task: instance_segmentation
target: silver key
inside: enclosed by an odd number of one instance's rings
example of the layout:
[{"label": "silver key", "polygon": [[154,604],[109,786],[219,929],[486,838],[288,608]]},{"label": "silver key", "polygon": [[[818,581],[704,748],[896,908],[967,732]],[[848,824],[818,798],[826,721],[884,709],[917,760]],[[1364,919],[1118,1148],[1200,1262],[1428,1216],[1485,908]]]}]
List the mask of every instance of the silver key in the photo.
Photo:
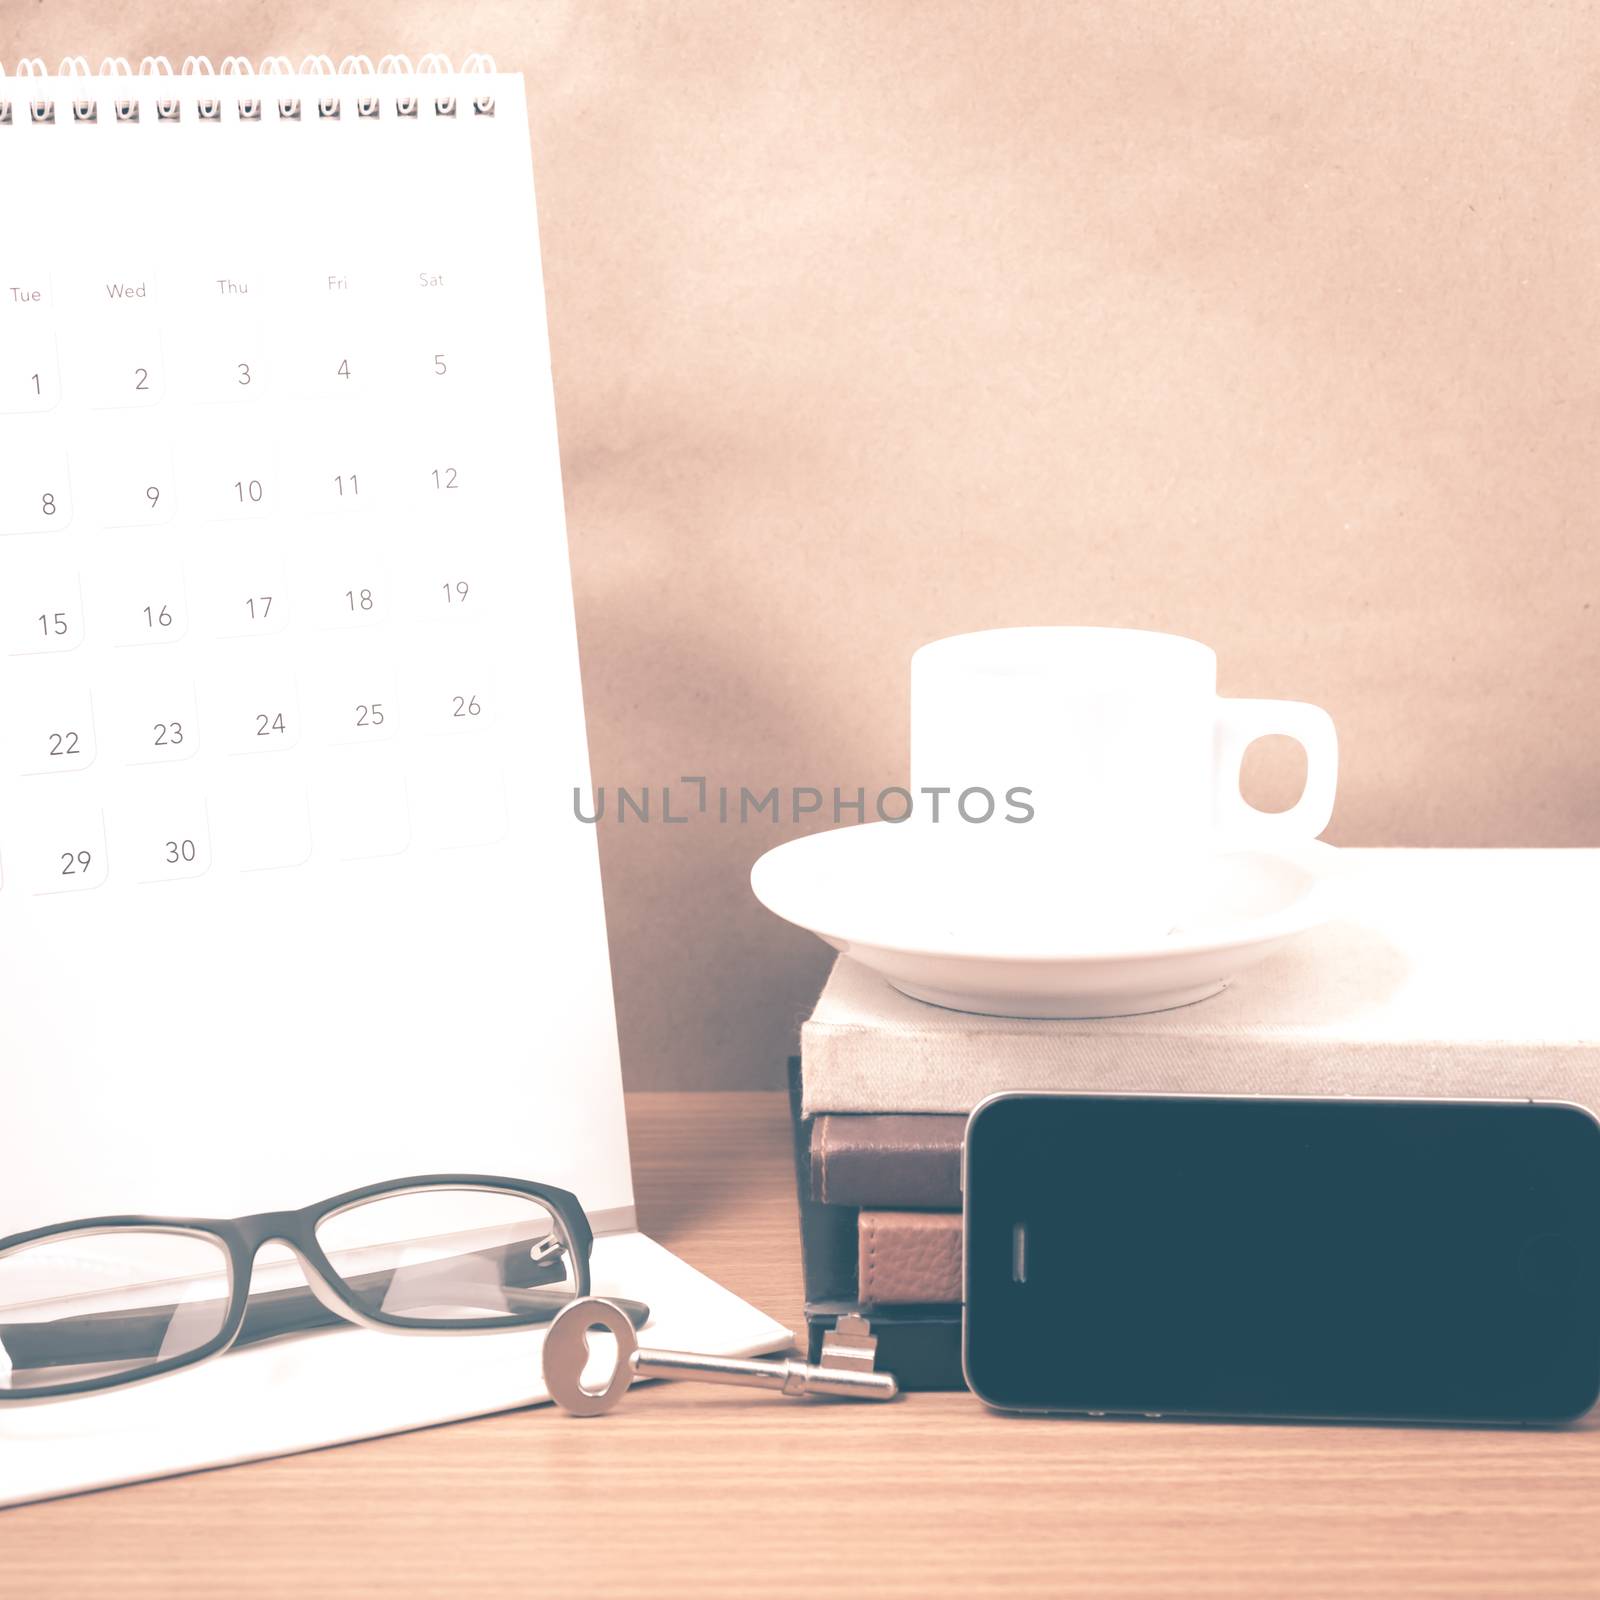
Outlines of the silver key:
[{"label": "silver key", "polygon": [[[851,1342],[852,1358],[814,1365],[790,1359],[748,1360],[639,1348],[631,1321],[620,1307],[602,1298],[585,1298],[563,1308],[552,1321],[544,1343],[542,1372],[552,1400],[573,1416],[601,1415],[615,1406],[635,1378],[687,1379],[776,1390],[791,1396],[813,1395],[879,1400],[894,1399],[900,1391],[893,1375],[871,1371],[869,1348],[862,1366],[861,1346],[873,1344],[863,1323]],[[607,1383],[599,1391],[586,1387],[581,1380],[590,1355],[587,1337],[591,1329],[602,1329],[615,1336],[618,1359]]]}]

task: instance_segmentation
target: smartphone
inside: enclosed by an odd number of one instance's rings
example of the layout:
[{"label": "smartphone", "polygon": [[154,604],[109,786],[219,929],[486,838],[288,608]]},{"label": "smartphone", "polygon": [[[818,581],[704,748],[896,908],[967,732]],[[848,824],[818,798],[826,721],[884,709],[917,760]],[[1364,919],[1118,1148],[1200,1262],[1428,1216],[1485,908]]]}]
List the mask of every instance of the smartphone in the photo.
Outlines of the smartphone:
[{"label": "smartphone", "polygon": [[963,1153],[965,1251],[964,1368],[968,1384],[987,1404],[1008,1410],[1142,1416],[1550,1424],[1574,1419],[1592,1407],[1600,1390],[1600,1124],[1586,1109],[1559,1103],[1011,1093],[985,1099],[970,1116]]}]

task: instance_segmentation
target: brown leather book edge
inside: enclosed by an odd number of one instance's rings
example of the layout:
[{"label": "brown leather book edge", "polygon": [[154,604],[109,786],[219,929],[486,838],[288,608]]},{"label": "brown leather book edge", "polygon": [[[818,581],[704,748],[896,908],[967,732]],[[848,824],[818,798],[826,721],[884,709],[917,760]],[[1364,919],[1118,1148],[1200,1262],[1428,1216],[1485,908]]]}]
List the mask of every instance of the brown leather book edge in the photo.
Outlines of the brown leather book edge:
[{"label": "brown leather book edge", "polygon": [[812,1198],[822,1204],[892,1208],[926,1207],[955,1209],[960,1207],[960,1151],[967,1118],[950,1115],[851,1115],[823,1113],[813,1119],[811,1131]]},{"label": "brown leather book edge", "polygon": [[863,1209],[858,1218],[858,1269],[859,1297],[863,1305],[918,1305],[956,1303],[962,1300],[962,1216],[958,1213]]}]

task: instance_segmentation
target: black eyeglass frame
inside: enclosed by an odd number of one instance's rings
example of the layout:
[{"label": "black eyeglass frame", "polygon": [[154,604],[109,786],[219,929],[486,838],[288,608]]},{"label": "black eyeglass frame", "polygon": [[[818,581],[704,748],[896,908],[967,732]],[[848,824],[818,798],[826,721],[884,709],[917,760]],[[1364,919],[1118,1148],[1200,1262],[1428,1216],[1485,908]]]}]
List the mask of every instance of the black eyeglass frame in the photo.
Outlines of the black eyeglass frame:
[{"label": "black eyeglass frame", "polygon": [[[304,1269],[308,1289],[329,1316],[293,1323],[296,1328],[338,1320],[373,1330],[407,1334],[502,1333],[547,1322],[557,1306],[542,1308],[539,1316],[492,1315],[446,1319],[412,1317],[372,1310],[362,1305],[329,1260],[316,1238],[316,1226],[337,1214],[374,1199],[433,1190],[466,1190],[517,1195],[543,1204],[563,1234],[562,1245],[571,1265],[573,1289],[560,1295],[560,1304],[590,1294],[593,1231],[580,1202],[571,1191],[533,1181],[477,1174],[434,1174],[391,1180],[351,1190],[297,1210],[259,1213],[230,1219],[124,1215],[84,1219],[37,1228],[0,1239],[0,1259],[39,1242],[118,1231],[154,1232],[201,1238],[222,1244],[228,1260],[228,1306],[218,1333],[197,1348],[124,1374],[114,1374],[15,1391],[0,1388],[0,1406],[61,1398],[145,1382],[220,1355],[237,1342],[251,1305],[250,1286],[256,1257],[264,1244],[286,1243]],[[641,1323],[649,1312],[642,1305],[628,1309]],[[264,1329],[263,1337],[291,1328]]]}]

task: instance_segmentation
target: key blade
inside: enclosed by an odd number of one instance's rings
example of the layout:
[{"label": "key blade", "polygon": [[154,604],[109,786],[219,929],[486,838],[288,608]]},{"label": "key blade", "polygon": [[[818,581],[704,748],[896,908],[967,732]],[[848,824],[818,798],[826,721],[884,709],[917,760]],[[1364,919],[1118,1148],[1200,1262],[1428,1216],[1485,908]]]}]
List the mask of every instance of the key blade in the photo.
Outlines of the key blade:
[{"label": "key blade", "polygon": [[819,1363],[822,1367],[847,1369],[854,1371],[873,1371],[875,1364],[877,1339],[872,1332],[870,1322],[859,1314],[849,1313],[838,1317],[832,1329],[825,1331],[822,1340]]}]

